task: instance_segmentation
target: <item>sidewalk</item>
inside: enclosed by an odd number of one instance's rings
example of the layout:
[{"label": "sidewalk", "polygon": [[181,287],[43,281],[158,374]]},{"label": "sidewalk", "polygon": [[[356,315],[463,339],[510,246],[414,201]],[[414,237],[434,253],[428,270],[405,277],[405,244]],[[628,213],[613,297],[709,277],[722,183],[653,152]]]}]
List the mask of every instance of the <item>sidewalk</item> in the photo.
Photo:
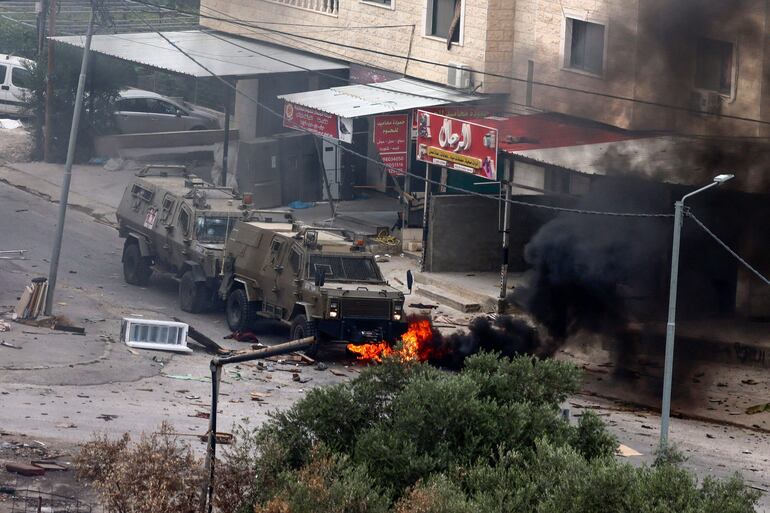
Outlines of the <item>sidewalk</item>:
[{"label": "sidewalk", "polygon": [[[135,170],[107,171],[101,166],[87,165],[74,165],[72,172],[72,179],[68,204],[72,207],[88,212],[93,216],[101,219],[111,224],[115,223],[115,212],[126,186],[134,175]],[[29,163],[8,163],[0,166],[0,179],[14,186],[58,203],[64,174],[64,166],[60,164],[53,164],[41,162],[31,162]]]}]

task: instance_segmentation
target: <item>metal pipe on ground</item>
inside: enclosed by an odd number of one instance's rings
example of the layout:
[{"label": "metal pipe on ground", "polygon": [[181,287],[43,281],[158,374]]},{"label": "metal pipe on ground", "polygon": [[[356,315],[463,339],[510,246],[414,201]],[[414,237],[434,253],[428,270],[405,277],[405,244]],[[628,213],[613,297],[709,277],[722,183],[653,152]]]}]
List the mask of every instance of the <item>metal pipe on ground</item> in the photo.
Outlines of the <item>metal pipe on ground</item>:
[{"label": "metal pipe on ground", "polygon": [[208,444],[204,470],[205,474],[200,501],[201,513],[211,513],[213,505],[213,488],[215,469],[217,414],[219,387],[222,367],[225,365],[255,360],[277,355],[289,353],[306,348],[315,343],[315,337],[307,337],[299,339],[258,350],[233,355],[212,358],[210,364],[212,387],[211,410],[209,420]]}]

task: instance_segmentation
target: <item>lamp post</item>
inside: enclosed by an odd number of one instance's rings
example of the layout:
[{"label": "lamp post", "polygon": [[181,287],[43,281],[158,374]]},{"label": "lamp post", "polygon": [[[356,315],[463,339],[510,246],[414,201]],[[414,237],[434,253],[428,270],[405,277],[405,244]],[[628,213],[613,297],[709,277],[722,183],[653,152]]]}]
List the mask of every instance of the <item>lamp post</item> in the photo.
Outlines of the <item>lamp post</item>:
[{"label": "lamp post", "polygon": [[670,282],[668,317],[666,335],[664,373],[660,439],[660,448],[663,449],[667,446],[669,425],[674,351],[676,312],[681,231],[684,213],[684,203],[686,199],[726,182],[735,177],[731,174],[721,174],[714,177],[713,182],[684,196],[675,203],[675,212],[673,234],[672,263]]}]

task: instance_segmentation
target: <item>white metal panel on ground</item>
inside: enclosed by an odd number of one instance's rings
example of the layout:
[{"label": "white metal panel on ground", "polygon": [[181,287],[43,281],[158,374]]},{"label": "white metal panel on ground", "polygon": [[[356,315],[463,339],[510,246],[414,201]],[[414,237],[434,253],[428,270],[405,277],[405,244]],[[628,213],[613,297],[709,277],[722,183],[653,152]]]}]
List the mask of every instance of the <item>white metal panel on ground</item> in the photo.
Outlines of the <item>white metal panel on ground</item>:
[{"label": "white metal panel on ground", "polygon": [[[162,34],[218,76],[234,76],[243,77],[310,70],[315,71],[347,69],[348,65],[282,47],[252,40],[243,40],[220,34],[213,35],[205,31],[193,30],[189,31],[166,32]],[[211,77],[210,73],[184,55],[156,32],[93,35],[91,51],[160,69],[196,77]],[[78,36],[52,37],[55,41],[83,48],[86,37]]]},{"label": "white metal panel on ground", "polygon": [[469,95],[450,88],[406,78],[377,83],[343,86],[320,90],[281,95],[277,96],[289,102],[346,118],[352,118],[454,103],[464,103],[479,100],[483,97]]},{"label": "white metal panel on ground", "polygon": [[187,340],[188,324],[179,322],[154,320],[132,318],[123,318],[122,327],[122,337],[127,346],[136,348],[191,353],[193,349],[187,348]]}]

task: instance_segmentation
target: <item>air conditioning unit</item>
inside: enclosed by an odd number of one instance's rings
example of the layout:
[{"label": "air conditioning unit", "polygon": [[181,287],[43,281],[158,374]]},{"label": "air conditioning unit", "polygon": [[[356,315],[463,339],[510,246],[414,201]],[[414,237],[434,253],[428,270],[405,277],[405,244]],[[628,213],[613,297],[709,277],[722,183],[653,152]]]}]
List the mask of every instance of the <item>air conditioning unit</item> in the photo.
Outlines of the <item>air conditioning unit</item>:
[{"label": "air conditioning unit", "polygon": [[721,110],[722,98],[719,93],[708,91],[693,91],[692,108],[700,112],[710,114],[718,114]]},{"label": "air conditioning unit", "polygon": [[453,63],[448,63],[447,82],[448,86],[458,89],[469,89],[471,86],[471,70],[469,66],[463,64]]}]

